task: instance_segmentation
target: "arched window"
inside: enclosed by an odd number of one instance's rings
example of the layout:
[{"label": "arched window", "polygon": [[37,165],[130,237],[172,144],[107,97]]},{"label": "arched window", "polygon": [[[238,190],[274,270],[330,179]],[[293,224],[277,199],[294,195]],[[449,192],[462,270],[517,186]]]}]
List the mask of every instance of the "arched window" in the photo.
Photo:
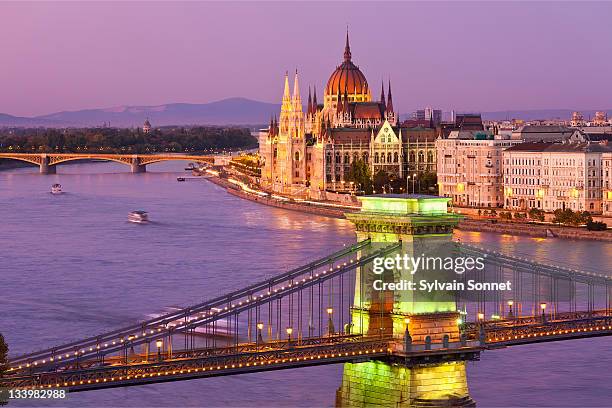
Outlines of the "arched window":
[{"label": "arched window", "polygon": [[409,161],[410,163],[414,163],[415,161],[415,156],[414,151],[410,151],[409,156]]},{"label": "arched window", "polygon": [[276,158],[277,156],[277,150],[279,149],[275,148],[274,147],[273,157]]},{"label": "arched window", "polygon": [[341,162],[341,157],[339,152],[336,152],[335,156],[335,160],[336,164],[340,164]]},{"label": "arched window", "polygon": [[357,162],[359,159],[359,155],[356,151],[353,155],[353,162]]},{"label": "arched window", "polygon": [[327,163],[331,163],[332,161],[332,156],[330,152],[329,151],[326,155],[326,161]]},{"label": "arched window", "polygon": [[397,152],[395,152],[394,155],[394,163],[398,163],[399,159],[399,156]]},{"label": "arched window", "polygon": [[374,163],[377,163],[375,164],[379,163],[379,155],[377,151],[374,156]]},{"label": "arched window", "polygon": [[300,156],[299,152],[295,152],[295,161],[299,161]]},{"label": "arched window", "polygon": [[385,155],[383,152],[381,155],[381,163],[385,163]]},{"label": "arched window", "polygon": [[363,155],[363,159],[364,163],[366,163],[367,164],[369,160],[369,156],[368,152],[364,152]]},{"label": "arched window", "polygon": [[433,163],[433,153],[432,151],[428,151],[427,155],[427,159],[428,163]]},{"label": "arched window", "polygon": [[418,161],[421,162],[419,163],[424,162],[424,155],[423,151],[419,151],[418,156]]},{"label": "arched window", "polygon": [[344,164],[349,164],[350,162],[350,157],[349,153],[345,153],[344,156]]},{"label": "arched window", "polygon": [[393,157],[392,159],[392,154],[390,151],[387,155],[387,161],[388,163],[392,163]]}]

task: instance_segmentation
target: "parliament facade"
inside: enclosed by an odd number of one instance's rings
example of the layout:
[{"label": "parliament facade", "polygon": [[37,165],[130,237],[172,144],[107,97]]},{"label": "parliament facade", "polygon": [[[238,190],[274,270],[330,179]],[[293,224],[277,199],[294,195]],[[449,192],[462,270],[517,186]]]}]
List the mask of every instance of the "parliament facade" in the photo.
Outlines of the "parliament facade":
[{"label": "parliament facade", "polygon": [[290,92],[289,75],[285,74],[284,87],[280,116],[271,120],[268,128],[260,132],[259,151],[262,163],[261,185],[273,191],[315,198],[325,198],[325,191],[342,192],[357,188],[347,180],[351,163],[360,159],[368,166],[372,175],[382,170],[392,177],[401,178],[418,173],[435,172],[436,164],[435,141],[438,135],[435,127],[408,127],[400,124],[397,112],[394,107],[390,82],[385,96],[384,84],[378,101],[373,100],[370,86],[364,74],[353,62],[347,33],[343,62],[332,73],[324,90],[323,103],[319,103],[315,87],[313,94],[309,91],[305,112],[301,98],[298,73],[294,73],[293,92]]}]

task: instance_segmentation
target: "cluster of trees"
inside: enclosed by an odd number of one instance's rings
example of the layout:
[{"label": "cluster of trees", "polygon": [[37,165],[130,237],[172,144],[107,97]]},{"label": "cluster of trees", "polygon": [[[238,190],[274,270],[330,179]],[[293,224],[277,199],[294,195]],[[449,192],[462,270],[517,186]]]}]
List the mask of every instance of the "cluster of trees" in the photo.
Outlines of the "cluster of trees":
[{"label": "cluster of trees", "polygon": [[588,230],[598,231],[602,231],[607,229],[607,224],[603,222],[597,221],[593,221],[591,214],[587,211],[579,212],[580,211],[575,212],[570,209],[557,209],[554,213],[554,217],[552,221],[555,223],[562,224],[577,226],[580,225],[585,225]]},{"label": "cluster of trees", "polygon": [[164,152],[196,152],[227,149],[250,148],[257,146],[257,139],[252,136],[249,129],[233,127],[198,127],[186,128],[182,127],[174,128],[167,127],[152,130],[145,134],[140,128],[134,129],[109,128],[57,129],[0,129],[0,151],[7,152],[93,152],[116,153],[126,152],[135,153]]},{"label": "cluster of trees", "polygon": [[[352,162],[349,168],[349,172],[346,178],[348,182],[353,182],[357,191],[361,191],[367,194],[387,192],[385,193],[395,193],[406,192],[407,184],[405,178],[401,179],[389,174],[381,169],[372,175],[369,167],[361,158]],[[436,192],[435,188],[437,183],[437,178],[435,173],[418,173],[415,179],[408,179],[408,192],[421,193],[429,193]]]}]

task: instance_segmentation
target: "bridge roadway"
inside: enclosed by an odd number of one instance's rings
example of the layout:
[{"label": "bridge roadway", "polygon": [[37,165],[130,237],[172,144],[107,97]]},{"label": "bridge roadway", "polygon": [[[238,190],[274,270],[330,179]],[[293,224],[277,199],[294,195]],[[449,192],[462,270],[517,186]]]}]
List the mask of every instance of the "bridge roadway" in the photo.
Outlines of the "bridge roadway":
[{"label": "bridge roadway", "polygon": [[80,153],[0,153],[0,158],[17,160],[39,165],[41,174],[52,174],[56,172],[56,165],[64,162],[78,160],[104,160],[116,162],[130,166],[133,173],[146,172],[146,165],[158,162],[165,161],[180,160],[203,163],[214,163],[214,156],[198,155],[168,154],[132,154]]},{"label": "bridge roadway", "polygon": [[[538,342],[555,341],[612,335],[612,308],[606,294],[606,307],[590,310],[561,312],[554,308],[552,313],[532,316],[513,317],[511,313],[497,320],[459,323],[460,337],[453,339],[413,342],[408,333],[391,335],[381,326],[358,335],[359,317],[368,307],[342,301],[342,290],[333,298],[320,295],[342,287],[344,278],[349,278],[356,268],[370,264],[374,258],[389,255],[401,248],[401,241],[373,247],[367,239],[309,263],[225,295],[149,320],[82,340],[11,358],[9,371],[0,381],[0,387],[21,388],[59,387],[77,391],[261,371],[294,368],[311,365],[378,360],[406,365],[478,359],[481,351]],[[490,253],[486,261],[494,266],[501,264],[543,277],[564,278],[610,289],[610,278],[603,275],[539,265],[529,261]],[[228,346],[199,348],[194,347],[193,335],[196,328],[206,328],[206,334],[215,336],[215,325],[222,320],[229,323]],[[172,337],[179,334],[185,337],[185,349],[172,351]],[[155,354],[147,351],[159,341],[167,350],[160,349],[161,362]],[[298,314],[285,321],[281,312],[288,306]],[[354,320],[343,320],[343,310],[349,311]],[[280,332],[286,329],[293,329],[283,341]],[[515,306],[530,297],[514,298]],[[318,336],[310,330],[311,322],[318,328]],[[144,354],[136,354],[132,349],[141,346]],[[268,328],[265,342],[262,334],[264,327]],[[319,293],[315,303],[313,299],[314,291]],[[468,251],[479,251],[471,246]]]},{"label": "bridge roadway", "polygon": [[482,351],[533,343],[586,338],[612,335],[612,310],[599,310],[591,313],[577,312],[560,314],[555,320],[543,322],[540,316],[466,324],[464,328],[465,337],[459,342],[444,344],[405,343],[405,338],[374,336],[351,335],[336,333],[322,337],[254,343],[243,343],[237,346],[182,350],[171,355],[151,353],[129,353],[123,356],[114,356],[103,360],[97,359],[78,362],[58,370],[27,373],[21,371],[0,380],[0,387],[25,389],[62,388],[72,392],[219,376],[351,362],[355,363],[374,360],[400,363],[407,366],[440,361],[477,360]]}]

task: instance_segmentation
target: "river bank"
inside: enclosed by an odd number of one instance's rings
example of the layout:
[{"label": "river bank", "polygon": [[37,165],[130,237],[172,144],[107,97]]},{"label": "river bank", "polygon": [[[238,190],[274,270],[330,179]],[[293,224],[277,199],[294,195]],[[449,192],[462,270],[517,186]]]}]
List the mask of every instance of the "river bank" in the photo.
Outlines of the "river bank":
[{"label": "river bank", "polygon": [[[477,232],[489,232],[503,234],[544,238],[558,238],[612,242],[612,231],[589,231],[585,229],[574,227],[564,227],[549,225],[506,222],[466,218],[460,222],[457,228],[464,231]],[[227,192],[235,196],[261,204],[290,210],[336,218],[345,218],[344,213],[358,211],[353,209],[325,207],[323,203],[319,206],[311,204],[292,201],[285,201],[269,197],[265,197],[246,192],[238,186],[218,177],[213,176],[206,179],[222,187],[226,188]]]}]

